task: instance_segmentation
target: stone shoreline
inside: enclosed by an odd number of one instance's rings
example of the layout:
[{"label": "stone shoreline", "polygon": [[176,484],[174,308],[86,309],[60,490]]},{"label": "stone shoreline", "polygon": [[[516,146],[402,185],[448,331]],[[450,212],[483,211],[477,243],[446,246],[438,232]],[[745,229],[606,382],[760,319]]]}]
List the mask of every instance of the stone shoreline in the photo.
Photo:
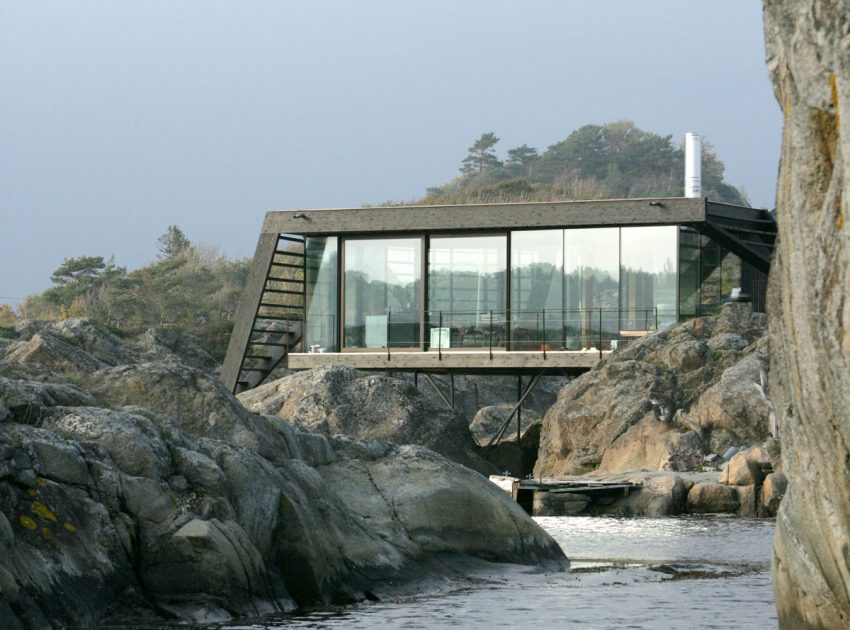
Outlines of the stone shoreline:
[{"label": "stone shoreline", "polygon": [[644,470],[609,473],[591,473],[583,475],[561,475],[552,479],[577,482],[627,482],[640,484],[641,488],[625,496],[535,493],[533,509],[533,516],[600,515],[657,517],[669,515],[723,513],[749,517],[775,517],[787,487],[787,480],[782,472],[777,440],[772,440],[762,447],[754,447],[735,454],[722,471],[696,472],[649,471]]}]

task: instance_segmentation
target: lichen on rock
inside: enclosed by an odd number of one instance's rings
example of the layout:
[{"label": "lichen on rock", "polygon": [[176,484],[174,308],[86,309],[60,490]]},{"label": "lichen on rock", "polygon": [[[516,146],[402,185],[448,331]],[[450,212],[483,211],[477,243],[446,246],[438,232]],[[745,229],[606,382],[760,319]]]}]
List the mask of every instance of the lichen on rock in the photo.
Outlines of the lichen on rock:
[{"label": "lichen on rock", "polygon": [[[21,327],[20,337],[0,349],[0,614],[4,626],[79,627],[174,618],[201,623],[287,611],[297,606],[349,602],[415,591],[418,580],[460,576],[470,560],[529,563],[561,571],[569,564],[557,544],[513,501],[478,474],[423,447],[316,433],[276,416],[251,413],[204,367],[203,356],[191,351],[192,343],[156,334],[125,342],[83,319],[57,323],[33,322]],[[349,378],[351,400],[387,411],[396,403],[429,409],[416,390],[404,383],[362,381]],[[418,430],[408,423],[402,435],[427,438],[437,425]],[[303,390],[304,400],[321,400],[325,390]],[[313,413],[333,413],[333,408],[317,406]]]}]

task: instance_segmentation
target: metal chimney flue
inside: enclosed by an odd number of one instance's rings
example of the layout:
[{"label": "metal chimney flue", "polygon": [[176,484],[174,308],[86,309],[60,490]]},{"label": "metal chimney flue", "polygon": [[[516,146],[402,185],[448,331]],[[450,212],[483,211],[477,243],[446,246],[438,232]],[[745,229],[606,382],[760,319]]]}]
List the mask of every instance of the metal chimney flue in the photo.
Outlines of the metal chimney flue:
[{"label": "metal chimney flue", "polygon": [[702,137],[694,133],[688,132],[685,136],[685,172],[684,189],[686,198],[702,197],[701,174],[701,157]]}]

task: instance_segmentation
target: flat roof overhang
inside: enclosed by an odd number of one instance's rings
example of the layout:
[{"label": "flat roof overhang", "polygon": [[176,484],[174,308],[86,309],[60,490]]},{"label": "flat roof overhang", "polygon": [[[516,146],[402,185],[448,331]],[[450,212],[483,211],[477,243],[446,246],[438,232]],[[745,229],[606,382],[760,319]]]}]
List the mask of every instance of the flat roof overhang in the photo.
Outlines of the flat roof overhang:
[{"label": "flat roof overhang", "polygon": [[585,201],[495,203],[457,205],[391,206],[354,208],[273,211],[266,214],[262,230],[265,233],[314,235],[355,233],[360,234],[404,232],[464,232],[488,230],[532,229],[574,227],[604,227],[608,226],[689,224],[706,222],[707,198],[658,198]]},{"label": "flat roof overhang", "polygon": [[420,351],[384,350],[372,352],[357,351],[328,353],[304,353],[290,352],[287,357],[287,367],[291,369],[309,369],[330,364],[341,365],[364,370],[390,370],[448,372],[452,371],[467,372],[506,370],[514,373],[518,371],[563,370],[586,370],[594,368],[601,360],[609,355],[609,351],[546,351],[502,351],[490,353],[486,351],[445,351],[441,353],[434,351]]}]

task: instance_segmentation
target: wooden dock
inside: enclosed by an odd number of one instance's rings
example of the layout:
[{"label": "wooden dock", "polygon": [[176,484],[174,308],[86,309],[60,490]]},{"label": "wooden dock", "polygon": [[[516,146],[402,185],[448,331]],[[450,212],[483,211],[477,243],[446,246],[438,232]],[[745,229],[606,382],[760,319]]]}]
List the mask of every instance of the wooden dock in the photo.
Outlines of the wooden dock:
[{"label": "wooden dock", "polygon": [[565,480],[553,479],[520,479],[508,476],[491,475],[489,480],[508,493],[527,511],[531,513],[535,493],[572,494],[588,496],[607,496],[616,495],[627,496],[634,490],[639,490],[642,486],[638,483],[619,481]]}]

